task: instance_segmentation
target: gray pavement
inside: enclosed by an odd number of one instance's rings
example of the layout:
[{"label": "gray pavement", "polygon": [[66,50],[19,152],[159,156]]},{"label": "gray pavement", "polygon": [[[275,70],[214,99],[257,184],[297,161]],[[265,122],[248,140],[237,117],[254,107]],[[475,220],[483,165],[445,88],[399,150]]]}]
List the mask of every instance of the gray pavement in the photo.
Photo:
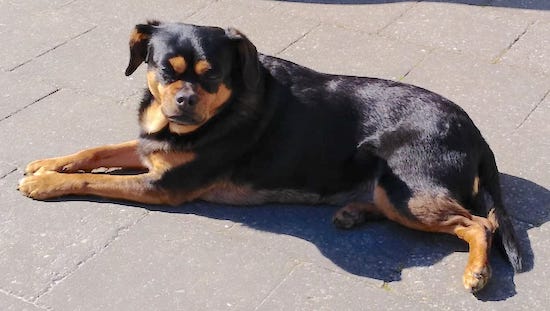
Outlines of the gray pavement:
[{"label": "gray pavement", "polygon": [[[198,1],[5,0],[0,2],[0,86],[0,310],[411,310],[548,310],[550,274],[550,0],[482,0],[248,1],[244,0]],[[49,202],[32,201],[15,191],[27,161],[69,153],[88,147],[132,139],[137,135],[136,109],[145,80],[143,67],[128,79],[122,75],[128,60],[127,41],[132,26],[149,18],[240,28],[265,53],[273,54],[325,72],[379,77],[411,83],[438,92],[465,108],[494,149],[502,177],[503,191],[527,256],[527,272],[515,275],[497,251],[492,255],[493,279],[477,297],[463,291],[460,278],[467,258],[467,245],[453,237],[411,231],[388,222],[373,223],[352,231],[335,230],[329,220],[336,207],[279,206],[231,207],[198,203],[176,208],[117,203],[93,198],[79,198]]]}]

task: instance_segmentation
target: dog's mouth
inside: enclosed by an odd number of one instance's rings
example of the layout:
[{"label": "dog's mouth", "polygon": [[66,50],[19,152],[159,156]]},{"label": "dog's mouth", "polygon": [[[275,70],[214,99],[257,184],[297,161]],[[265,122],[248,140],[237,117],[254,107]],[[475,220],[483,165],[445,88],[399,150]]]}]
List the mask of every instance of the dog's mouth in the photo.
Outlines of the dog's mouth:
[{"label": "dog's mouth", "polygon": [[182,114],[180,115],[176,115],[166,116],[169,121],[170,122],[181,125],[197,125],[202,123],[203,119],[196,116],[186,114]]}]

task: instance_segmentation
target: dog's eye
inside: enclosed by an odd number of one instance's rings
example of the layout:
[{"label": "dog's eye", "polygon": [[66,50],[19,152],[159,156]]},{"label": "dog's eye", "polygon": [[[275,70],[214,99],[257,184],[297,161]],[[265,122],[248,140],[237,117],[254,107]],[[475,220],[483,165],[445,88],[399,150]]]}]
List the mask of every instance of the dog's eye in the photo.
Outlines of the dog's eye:
[{"label": "dog's eye", "polygon": [[206,81],[217,81],[221,79],[221,74],[215,73],[211,73],[207,72],[201,77]]},{"label": "dog's eye", "polygon": [[173,76],[167,69],[162,69],[164,70],[159,71],[159,75],[162,81],[169,83],[174,81],[175,80]]}]

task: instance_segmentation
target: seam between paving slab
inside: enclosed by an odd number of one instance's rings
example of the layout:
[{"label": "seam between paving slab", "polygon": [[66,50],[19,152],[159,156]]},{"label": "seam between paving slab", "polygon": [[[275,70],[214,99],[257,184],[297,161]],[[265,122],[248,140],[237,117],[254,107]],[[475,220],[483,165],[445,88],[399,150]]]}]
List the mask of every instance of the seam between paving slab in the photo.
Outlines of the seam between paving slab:
[{"label": "seam between paving slab", "polygon": [[520,129],[533,113],[548,96],[550,94],[550,90],[548,90],[544,95],[537,103],[527,114],[523,120],[517,125],[515,129],[517,130]]},{"label": "seam between paving slab", "polygon": [[291,42],[285,47],[278,51],[279,52],[274,53],[275,56],[279,55],[284,52],[295,44],[303,39],[307,36],[314,30],[319,27],[323,24],[322,22],[318,22],[318,23],[305,32],[304,34],[300,36],[296,39]]},{"label": "seam between paving slab", "polygon": [[402,12],[398,16],[388,23],[373,33],[382,37],[382,36],[380,33],[390,26],[395,23],[400,19],[407,13],[418,5],[418,4],[423,1],[416,1],[416,2]]},{"label": "seam between paving slab", "polygon": [[187,19],[192,17],[198,14],[204,10],[212,6],[219,1],[217,0],[209,2],[200,8],[186,16],[182,17],[182,19]]},{"label": "seam between paving slab", "polygon": [[296,269],[304,264],[303,262],[299,262],[294,265],[290,271],[277,285],[272,288],[269,292],[262,300],[254,309],[254,311],[256,311],[263,306],[268,299],[272,297],[275,292],[292,276]]},{"label": "seam between paving slab", "polygon": [[32,306],[42,310],[51,310],[51,308],[43,306],[38,305],[33,302],[28,300],[23,297],[21,297],[9,291],[2,289],[0,289],[0,293],[18,300],[28,304],[32,305]]},{"label": "seam between paving slab", "polygon": [[8,172],[0,176],[0,180],[4,179],[5,178],[18,170],[18,168],[16,167],[12,169]]},{"label": "seam between paving slab", "polygon": [[113,236],[106,241],[102,247],[98,250],[94,251],[90,254],[77,263],[74,267],[65,273],[51,280],[52,281],[31,300],[34,302],[38,302],[39,299],[50,292],[59,284],[79,270],[81,267],[91,260],[105,251],[110,245],[128,232],[136,225],[145,219],[151,212],[147,209],[139,218],[132,223],[123,226],[118,228]]},{"label": "seam between paving slab", "polygon": [[92,31],[98,27],[99,26],[95,25],[94,26],[58,44],[50,48],[23,62],[7,70],[8,72],[12,72],[21,67],[35,60],[48,53],[53,51],[58,48],[74,40],[79,38],[84,35]]},{"label": "seam between paving slab", "polygon": [[512,42],[494,58],[490,63],[495,64],[501,61],[503,56],[512,49],[512,48],[528,31],[537,21],[533,19],[526,27],[523,32],[522,32],[516,36]]},{"label": "seam between paving slab", "polygon": [[37,103],[45,99],[61,90],[60,88],[56,88],[56,89],[41,97],[26,105],[21,108],[18,109],[4,117],[0,118],[0,122],[1,122],[15,115],[20,112]]}]

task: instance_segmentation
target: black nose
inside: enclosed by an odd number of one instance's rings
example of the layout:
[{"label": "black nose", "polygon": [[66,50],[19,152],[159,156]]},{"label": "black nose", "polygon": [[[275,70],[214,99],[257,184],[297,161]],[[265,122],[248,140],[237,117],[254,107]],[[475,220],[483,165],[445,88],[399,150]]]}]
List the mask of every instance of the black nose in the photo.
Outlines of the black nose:
[{"label": "black nose", "polygon": [[176,101],[178,105],[178,106],[182,106],[186,105],[193,106],[196,104],[198,100],[198,96],[195,94],[178,94],[176,97]]}]

